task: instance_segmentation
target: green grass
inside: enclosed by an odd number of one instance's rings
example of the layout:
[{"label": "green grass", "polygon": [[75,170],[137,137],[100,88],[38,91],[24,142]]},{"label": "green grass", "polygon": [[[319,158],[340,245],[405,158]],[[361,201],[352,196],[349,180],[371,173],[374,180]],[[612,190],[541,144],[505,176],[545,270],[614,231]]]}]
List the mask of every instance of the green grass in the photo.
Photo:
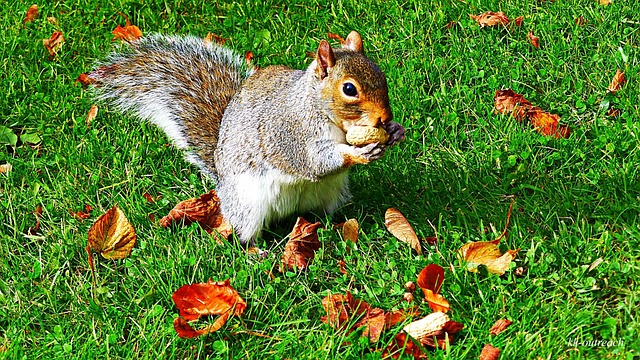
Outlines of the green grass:
[{"label": "green grass", "polygon": [[[24,142],[1,148],[0,163],[12,163],[13,171],[0,177],[0,359],[96,358],[376,358],[398,330],[386,332],[377,345],[323,325],[321,299],[328,293],[350,293],[382,309],[402,308],[403,285],[431,262],[448,269],[442,293],[451,303],[451,317],[466,326],[449,349],[428,354],[435,359],[477,358],[486,342],[502,349],[502,359],[631,359],[640,356],[638,307],[640,300],[640,159],[639,142],[640,128],[638,70],[640,37],[639,4],[632,0],[615,0],[607,7],[590,0],[566,1],[349,1],[319,4],[264,1],[248,5],[185,0],[126,2],[77,0],[40,5],[40,17],[24,28],[21,22],[30,3],[9,0],[0,21],[0,124],[19,134],[37,134],[43,141],[36,147]],[[308,271],[298,274],[275,273],[290,222],[274,228],[260,245],[271,253],[264,261],[245,254],[237,243],[220,244],[196,226],[163,230],[147,216],[162,217],[179,201],[202,194],[214,185],[187,164],[159,130],[101,107],[97,118],[87,127],[84,119],[93,99],[74,80],[111,49],[111,30],[124,22],[121,11],[145,32],[186,33],[205,36],[209,31],[228,39],[227,45],[242,52],[253,51],[257,65],[282,64],[301,69],[310,61],[305,56],[330,32],[346,35],[352,28],[361,32],[367,53],[387,74],[395,119],[407,128],[407,140],[376,163],[352,171],[353,200],[332,217],[335,222],[355,216],[363,230],[356,249],[349,254],[338,233],[321,229],[322,247]],[[185,340],[176,336],[171,322],[178,315],[170,296],[181,284],[229,279],[249,305],[241,319],[233,318],[223,329],[204,338]],[[97,216],[118,203],[135,227],[139,238],[131,257],[123,261],[97,260],[98,285],[93,288],[85,250],[87,231]],[[517,277],[513,270],[502,276],[466,272],[454,252],[467,241],[491,240],[501,232],[510,200],[516,199],[512,221],[502,249],[522,248],[513,265],[527,270]],[[505,115],[494,115],[493,95],[500,88],[511,88],[541,108],[559,114],[573,132],[565,141],[543,137]],[[421,236],[439,235],[441,242],[418,256],[384,230],[383,213],[390,206],[401,209]],[[479,28],[467,14],[503,10],[509,17],[526,16],[523,27]],[[59,28],[67,39],[56,58],[50,61],[41,41]],[[614,96],[604,94],[617,68],[624,71],[629,82]],[[569,340],[624,340],[624,347],[572,346]],[[496,338],[487,331],[498,318],[509,318],[515,323]],[[92,217],[82,222],[70,216],[69,210],[81,211],[86,203],[94,207]],[[37,206],[43,207],[40,233],[29,235]],[[526,37],[530,29],[540,38],[541,49],[532,48]],[[349,275],[340,274],[336,262],[345,258]],[[617,119],[606,116],[608,106],[622,110]],[[244,328],[272,336],[266,339],[241,332]],[[143,193],[162,197],[152,204],[144,200]],[[585,17],[586,27],[574,24],[577,16]],[[593,270],[588,267],[599,258],[604,261]],[[58,26],[46,22],[49,16],[57,17]]]}]

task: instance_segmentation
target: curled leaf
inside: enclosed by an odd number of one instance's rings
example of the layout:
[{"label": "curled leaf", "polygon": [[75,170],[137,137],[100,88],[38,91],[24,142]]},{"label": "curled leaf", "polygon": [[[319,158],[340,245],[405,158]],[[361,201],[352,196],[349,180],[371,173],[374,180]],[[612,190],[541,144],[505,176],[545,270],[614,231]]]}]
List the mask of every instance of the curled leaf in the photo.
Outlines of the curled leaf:
[{"label": "curled leaf", "polygon": [[92,121],[96,118],[98,112],[98,108],[95,104],[91,106],[87,114],[87,116],[85,120],[85,124],[88,126],[90,125]]},{"label": "curled leaf", "polygon": [[470,18],[476,21],[480,26],[482,28],[487,26],[508,25],[510,21],[508,17],[502,12],[494,12],[488,11],[477,16],[470,13]]},{"label": "curled leaf", "polygon": [[131,24],[128,17],[126,15],[125,18],[126,22],[124,28],[119,25],[111,32],[114,36],[113,41],[120,39],[124,41],[129,42],[142,38],[142,33],[140,29],[136,26]]},{"label": "curled leaf", "polygon": [[[219,330],[226,323],[230,316],[240,316],[246,308],[246,303],[234,288],[230,286],[230,281],[214,282],[210,279],[207,283],[198,283],[189,285],[185,285],[173,293],[172,298],[180,312],[180,316],[174,320],[174,328],[180,337],[189,338],[206,334]],[[215,315],[219,316],[213,323],[201,329],[194,330],[187,321],[194,320],[207,315]]]},{"label": "curled leaf", "polygon": [[607,90],[609,92],[615,93],[616,92],[620,89],[620,87],[626,83],[626,81],[624,73],[618,69],[611,82]]},{"label": "curled leaf", "polygon": [[352,218],[348,220],[343,224],[342,229],[343,236],[345,240],[348,240],[354,243],[356,243],[358,238],[359,226],[358,222],[357,220]]},{"label": "curled leaf", "polygon": [[87,252],[94,251],[100,254],[107,259],[122,259],[130,255],[137,238],[133,227],[120,208],[116,205],[97,219],[88,232],[88,241]]},{"label": "curled leaf", "polygon": [[504,331],[507,327],[511,325],[512,323],[510,320],[506,319],[499,319],[495,323],[490,330],[490,334],[493,335],[497,335]]},{"label": "curled leaf", "polygon": [[486,344],[482,351],[480,355],[480,360],[497,360],[499,357],[500,353],[500,349],[496,348],[489,344]]},{"label": "curled leaf", "polygon": [[303,269],[307,268],[308,264],[313,258],[316,252],[321,246],[318,238],[317,231],[321,226],[320,222],[311,223],[299,216],[292,232],[289,236],[289,240],[285,246],[284,252],[281,258],[281,272],[285,269]]},{"label": "curled leaf", "polygon": [[26,24],[33,21],[38,15],[38,5],[36,4],[30,6],[25,15],[25,17],[23,21],[23,24]]},{"label": "curled leaf", "polygon": [[385,214],[385,225],[389,231],[398,239],[410,245],[418,254],[422,254],[421,244],[415,232],[412,227],[400,211],[394,208],[389,208]]},{"label": "curled leaf", "polygon": [[[184,227],[196,221],[206,231],[211,234],[219,234],[226,240],[233,232],[231,224],[223,217],[220,210],[219,199],[214,189],[196,198],[185,200],[179,203],[164,217],[159,222],[162,227],[167,227],[172,224],[180,222]],[[219,241],[221,239],[215,238]]]},{"label": "curled leaf", "polygon": [[510,89],[504,90],[497,90],[494,99],[494,105],[497,112],[506,114],[511,113],[515,119],[521,122],[528,121],[533,128],[541,134],[558,138],[568,138],[570,134],[570,128],[564,124],[559,124],[560,116],[555,114],[544,112],[541,108],[534,106],[520,94],[515,93]]},{"label": "curled leaf", "polygon": [[502,275],[509,269],[511,263],[520,249],[512,250],[508,250],[503,255],[495,242],[472,242],[464,245],[459,249],[459,253],[467,264],[467,269],[472,272],[478,272],[478,265],[485,265],[488,271],[495,274]]},{"label": "curled leaf", "polygon": [[55,56],[65,40],[63,35],[61,31],[54,31],[49,39],[43,39],[43,44],[49,53],[51,58],[55,57]]},{"label": "curled leaf", "polygon": [[532,31],[529,31],[529,33],[527,35],[531,43],[535,48],[539,48],[539,37],[535,36]]}]

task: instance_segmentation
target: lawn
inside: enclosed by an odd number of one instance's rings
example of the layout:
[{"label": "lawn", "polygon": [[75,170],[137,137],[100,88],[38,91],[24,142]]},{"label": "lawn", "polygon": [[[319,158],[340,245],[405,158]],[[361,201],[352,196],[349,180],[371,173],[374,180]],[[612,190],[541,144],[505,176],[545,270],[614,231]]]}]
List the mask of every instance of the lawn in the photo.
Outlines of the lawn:
[{"label": "lawn", "polygon": [[[322,323],[324,296],[348,292],[376,307],[389,310],[412,306],[403,300],[404,286],[431,262],[446,269],[442,294],[451,304],[450,318],[466,326],[447,349],[428,352],[431,359],[477,358],[486,343],[501,349],[503,359],[633,359],[640,356],[640,281],[640,124],[638,70],[640,50],[640,2],[616,0],[606,7],[595,0],[557,1],[342,1],[329,3],[260,1],[249,4],[185,0],[131,1],[74,0],[39,4],[39,17],[24,26],[23,20],[30,3],[8,0],[0,24],[0,164],[11,164],[12,170],[0,176],[0,359],[173,358],[376,359],[402,328],[402,324],[384,332],[377,343]],[[367,54],[387,75],[394,118],[407,129],[407,139],[375,163],[354,168],[351,174],[353,200],[323,222],[319,237],[322,246],[306,271],[280,273],[277,266],[294,219],[271,228],[257,244],[270,252],[264,260],[246,253],[236,240],[220,245],[197,225],[163,229],[156,222],[180,201],[201,195],[216,186],[191,166],[158,129],[100,104],[97,117],[89,123],[84,120],[93,102],[91,92],[73,81],[112,49],[112,29],[125,23],[124,14],[146,34],[156,32],[205,36],[210,32],[227,39],[225,45],[244,53],[251,50],[258,66],[280,64],[302,69],[311,61],[307,56],[329,32],[345,36],[353,29],[361,33]],[[178,313],[170,295],[184,284],[209,280],[228,280],[247,302],[247,310],[212,335],[181,340],[172,327]],[[94,286],[86,255],[87,232],[97,217],[117,203],[136,229],[138,240],[130,257],[112,262],[95,255],[97,282]],[[494,92],[509,87],[542,109],[558,115],[572,131],[568,139],[544,136],[507,114],[494,113]],[[502,250],[521,248],[505,275],[468,272],[455,253],[465,242],[494,240],[503,230],[511,200],[515,206]],[[422,256],[385,230],[384,213],[393,206],[405,215],[420,237],[438,236],[437,246],[424,243]],[[481,28],[469,15],[501,10],[511,19],[524,15],[523,24]],[[348,246],[331,224],[355,217],[362,225],[356,247]],[[61,30],[66,41],[52,59],[41,41]],[[624,72],[628,81],[616,94],[606,92],[617,69]],[[501,317],[514,323],[495,337],[488,330]],[[431,312],[416,291],[414,304],[425,314]],[[85,211],[85,204],[94,208],[85,220],[71,214]],[[528,41],[530,31],[541,39],[537,49]],[[40,227],[35,231],[37,207],[41,207]],[[345,260],[346,275],[340,272],[339,260]]]}]

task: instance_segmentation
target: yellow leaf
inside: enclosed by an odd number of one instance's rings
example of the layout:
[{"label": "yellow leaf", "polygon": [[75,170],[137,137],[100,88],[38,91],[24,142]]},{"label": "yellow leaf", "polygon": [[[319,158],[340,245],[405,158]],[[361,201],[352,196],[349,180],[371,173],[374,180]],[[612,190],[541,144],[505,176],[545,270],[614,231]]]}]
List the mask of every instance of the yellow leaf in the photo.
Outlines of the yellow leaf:
[{"label": "yellow leaf", "polygon": [[89,231],[88,236],[88,242],[87,251],[92,250],[100,254],[107,259],[122,259],[130,255],[136,240],[136,234],[134,229],[122,211],[116,205],[98,218]]}]

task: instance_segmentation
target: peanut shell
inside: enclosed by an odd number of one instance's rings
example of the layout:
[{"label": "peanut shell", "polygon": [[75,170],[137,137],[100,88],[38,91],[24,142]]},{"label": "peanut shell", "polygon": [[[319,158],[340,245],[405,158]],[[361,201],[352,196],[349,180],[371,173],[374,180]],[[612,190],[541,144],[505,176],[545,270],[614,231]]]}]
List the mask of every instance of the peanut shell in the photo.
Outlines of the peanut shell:
[{"label": "peanut shell", "polygon": [[403,329],[404,331],[415,339],[420,341],[424,338],[429,338],[438,334],[442,331],[444,326],[450,319],[444,312],[435,312],[428,315],[424,318],[413,322],[407,325]]},{"label": "peanut shell", "polygon": [[364,126],[353,126],[346,132],[346,141],[350,144],[356,146],[362,146],[377,142],[384,143],[388,142],[389,137],[388,133],[383,129],[378,127]]}]

